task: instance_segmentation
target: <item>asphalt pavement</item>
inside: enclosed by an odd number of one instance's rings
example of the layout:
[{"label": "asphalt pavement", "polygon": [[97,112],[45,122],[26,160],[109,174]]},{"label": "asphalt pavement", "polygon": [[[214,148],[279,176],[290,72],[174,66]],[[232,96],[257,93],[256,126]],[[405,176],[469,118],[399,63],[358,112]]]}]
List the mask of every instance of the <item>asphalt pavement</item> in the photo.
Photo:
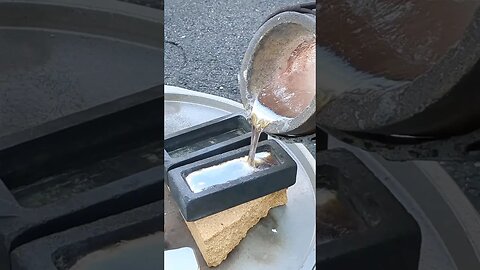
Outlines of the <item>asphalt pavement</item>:
[{"label": "asphalt pavement", "polygon": [[244,53],[251,39],[264,20],[272,13],[279,8],[307,1],[278,0],[274,1],[256,1],[252,0],[226,1],[204,0],[200,1],[182,0],[166,0],[165,5],[165,84],[172,85],[220,96],[240,102],[240,95],[237,78]]}]

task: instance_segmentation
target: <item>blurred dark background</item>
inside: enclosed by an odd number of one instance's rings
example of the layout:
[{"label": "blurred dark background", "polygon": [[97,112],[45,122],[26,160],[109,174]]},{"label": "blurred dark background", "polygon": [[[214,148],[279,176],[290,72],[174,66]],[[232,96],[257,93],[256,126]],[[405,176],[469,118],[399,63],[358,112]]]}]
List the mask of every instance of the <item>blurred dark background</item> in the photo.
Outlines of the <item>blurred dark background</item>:
[{"label": "blurred dark background", "polygon": [[164,0],[119,0],[121,1],[137,4],[150,7],[159,9],[163,9],[164,7]]}]

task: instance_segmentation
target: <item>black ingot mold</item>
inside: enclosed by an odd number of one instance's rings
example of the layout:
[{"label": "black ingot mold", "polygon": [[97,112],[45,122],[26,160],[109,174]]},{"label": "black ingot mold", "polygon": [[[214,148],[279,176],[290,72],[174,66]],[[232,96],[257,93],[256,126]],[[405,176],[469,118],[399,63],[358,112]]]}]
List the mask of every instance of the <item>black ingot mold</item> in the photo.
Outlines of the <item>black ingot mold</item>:
[{"label": "black ingot mold", "polygon": [[319,195],[319,189],[334,190],[337,198],[322,205],[318,205],[322,198],[317,194],[317,237],[316,252],[317,267],[321,269],[338,270],[342,269],[397,270],[414,270],[418,269],[421,241],[421,233],[418,224],[374,174],[366,168],[364,164],[351,153],[342,149],[335,149],[316,153],[317,172],[316,188]]},{"label": "black ingot mold", "polygon": [[[251,141],[251,125],[243,115],[239,114],[233,114],[215,119],[180,131],[167,136],[164,143],[165,147],[164,155],[165,159],[165,172],[167,176],[169,170],[203,159],[232,150],[249,145]],[[267,134],[261,133],[259,141],[267,140]],[[166,180],[168,184],[168,176]]]},{"label": "black ingot mold", "polygon": [[0,138],[0,263],[0,270],[9,269],[9,254],[11,250],[34,239],[149,203],[163,198],[163,121],[158,115],[163,105],[163,87],[159,86],[121,99],[44,124],[13,136]]},{"label": "black ingot mold", "polygon": [[[12,270],[69,270],[78,260],[91,253],[106,248],[124,241],[132,240],[163,232],[164,216],[163,200],[151,204],[112,216],[87,224],[72,228],[68,230],[41,238],[21,246],[12,251],[11,256],[12,266]],[[159,266],[154,269],[162,269],[163,265],[163,255],[157,257]],[[157,252],[163,252],[161,249]]]},{"label": "black ingot mold", "polygon": [[293,185],[296,181],[297,164],[281,146],[275,140],[268,140],[258,143],[257,153],[264,151],[271,153],[277,164],[267,169],[255,172],[250,175],[222,184],[212,186],[197,193],[192,191],[185,179],[188,174],[195,171],[212,166],[237,158],[247,156],[249,151],[249,146],[244,147],[199,161],[179,167],[168,172],[170,181],[169,186],[171,193],[177,204],[181,213],[186,221],[193,221],[222,211],[238,205],[283,189]]}]

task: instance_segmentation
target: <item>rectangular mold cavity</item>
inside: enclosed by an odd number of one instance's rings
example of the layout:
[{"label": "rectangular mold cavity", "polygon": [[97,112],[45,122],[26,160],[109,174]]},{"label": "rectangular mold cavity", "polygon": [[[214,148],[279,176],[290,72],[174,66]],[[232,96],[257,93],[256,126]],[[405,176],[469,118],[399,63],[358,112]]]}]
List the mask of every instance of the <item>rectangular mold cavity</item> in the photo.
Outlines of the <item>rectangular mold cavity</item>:
[{"label": "rectangular mold cavity", "polygon": [[[249,201],[269,194],[291,186],[296,182],[296,176],[297,166],[295,162],[283,148],[275,140],[268,140],[259,143],[257,151],[257,155],[263,152],[270,153],[269,161],[270,165],[266,168],[262,170],[256,170],[249,174],[248,173],[237,177],[230,177],[220,174],[217,177],[225,177],[222,182],[215,178],[213,186],[204,185],[205,188],[193,191],[187,180],[189,175],[195,172],[199,172],[239,158],[245,158],[248,154],[249,150],[249,146],[234,150],[173,169],[169,171],[169,184],[170,190],[185,220],[190,221],[196,220],[219,212]],[[240,170],[246,169],[243,166]]]},{"label": "rectangular mold cavity", "polygon": [[344,149],[335,149],[317,152],[316,186],[317,190],[317,239],[316,243],[317,267],[327,269],[362,269],[381,270],[385,269],[398,270],[414,270],[418,269],[421,241],[421,233],[418,224],[374,174],[367,169],[354,155]]},{"label": "rectangular mold cavity", "polygon": [[207,129],[207,127],[200,129],[195,132],[180,135],[174,140],[167,141],[165,148],[170,157],[175,158],[181,157],[203,149],[212,145],[224,142],[233,138],[249,133],[252,130],[245,118],[239,115],[237,115],[221,121],[209,124]]},{"label": "rectangular mold cavity", "polygon": [[164,250],[163,223],[164,225],[163,200],[154,203],[99,220],[94,222],[41,238],[21,246],[11,252],[12,270],[62,270],[139,269],[163,269],[163,256],[157,255]]},{"label": "rectangular mold cavity", "polygon": [[[186,129],[170,135],[165,138],[165,168],[166,172],[171,169],[219,154],[242,147],[249,145],[251,137],[251,125],[243,115],[239,114],[232,114]],[[261,134],[260,141],[267,139],[267,134]]]},{"label": "rectangular mold cavity", "polygon": [[279,164],[279,162],[272,153],[265,151],[257,153],[255,158],[257,163],[255,167],[248,164],[248,156],[239,157],[217,164],[196,170],[183,175],[191,191],[195,193],[198,193],[204,190],[211,188],[216,185],[224,185],[243,177],[247,177],[251,175],[271,168]]},{"label": "rectangular mold cavity", "polygon": [[157,102],[149,102],[120,112],[102,117],[25,142],[0,151],[0,161],[3,165],[0,171],[0,178],[8,188],[21,206],[29,208],[41,207],[72,196],[110,183],[128,176],[163,164],[163,145],[160,128],[164,125],[153,112],[158,111]]}]

